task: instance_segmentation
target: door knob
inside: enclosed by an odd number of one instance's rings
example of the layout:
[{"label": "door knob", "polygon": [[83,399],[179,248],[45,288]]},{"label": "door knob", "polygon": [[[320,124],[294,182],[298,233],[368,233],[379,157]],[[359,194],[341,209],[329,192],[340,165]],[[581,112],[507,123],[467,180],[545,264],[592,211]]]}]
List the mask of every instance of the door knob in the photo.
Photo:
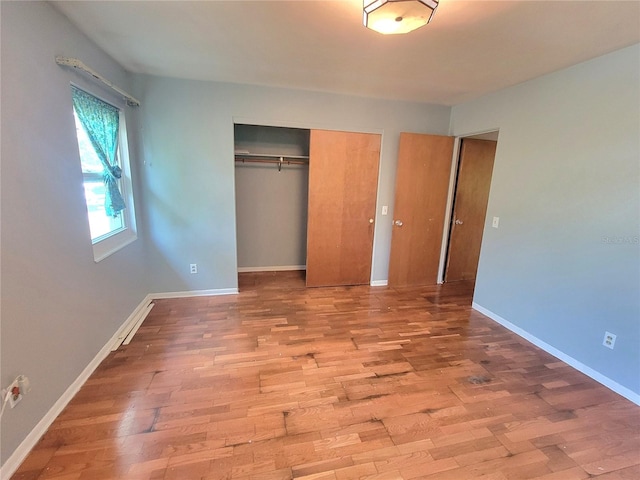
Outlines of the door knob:
[{"label": "door knob", "polygon": [[464,222],[458,219],[456,219],[455,222],[456,225],[462,225],[463,223]]},{"label": "door knob", "polygon": [[403,226],[403,222],[400,220],[395,220],[394,224],[399,227]]},{"label": "door knob", "polygon": [[370,224],[373,224],[374,223],[374,219],[372,218],[370,218],[369,221]]}]

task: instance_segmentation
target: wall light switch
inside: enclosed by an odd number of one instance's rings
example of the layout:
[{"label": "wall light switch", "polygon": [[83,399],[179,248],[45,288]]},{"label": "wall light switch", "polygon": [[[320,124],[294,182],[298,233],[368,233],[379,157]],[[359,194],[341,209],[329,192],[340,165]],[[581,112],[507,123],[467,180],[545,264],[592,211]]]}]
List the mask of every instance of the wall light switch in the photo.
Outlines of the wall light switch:
[{"label": "wall light switch", "polygon": [[499,217],[495,217],[495,216],[493,217],[492,226],[494,228],[499,228]]},{"label": "wall light switch", "polygon": [[382,206],[382,210],[381,214],[384,216],[388,214],[388,206],[384,205],[386,206]]}]

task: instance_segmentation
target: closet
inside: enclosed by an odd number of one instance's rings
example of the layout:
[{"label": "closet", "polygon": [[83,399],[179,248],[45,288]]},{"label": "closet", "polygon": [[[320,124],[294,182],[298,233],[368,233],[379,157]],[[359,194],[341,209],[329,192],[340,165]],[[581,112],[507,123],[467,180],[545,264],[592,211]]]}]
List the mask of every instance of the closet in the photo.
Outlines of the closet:
[{"label": "closet", "polygon": [[239,272],[305,269],[307,286],[328,286],[370,284],[381,136],[374,134],[236,124],[234,128],[236,177],[236,210]]},{"label": "closet", "polygon": [[306,264],[306,240],[309,166],[309,130],[258,125],[236,124],[234,128],[237,248],[238,272],[254,271],[303,270]]}]

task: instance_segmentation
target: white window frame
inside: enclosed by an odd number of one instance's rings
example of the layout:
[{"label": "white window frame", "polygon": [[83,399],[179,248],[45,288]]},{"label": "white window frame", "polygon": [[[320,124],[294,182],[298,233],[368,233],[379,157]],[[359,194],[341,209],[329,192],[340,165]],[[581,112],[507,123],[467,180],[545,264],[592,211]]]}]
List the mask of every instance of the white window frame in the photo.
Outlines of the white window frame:
[{"label": "white window frame", "polygon": [[[97,263],[120,250],[137,239],[137,229],[133,194],[129,151],[126,121],[124,110],[124,105],[104,98],[83,87],[74,84],[74,86],[99,99],[113,106],[119,110],[118,153],[122,175],[120,179],[120,192],[125,202],[126,208],[120,212],[123,220],[123,227],[91,240],[91,235],[89,225],[88,206],[85,199],[85,217],[89,238],[92,242],[94,261]],[[85,172],[82,171],[83,191],[84,191]],[[80,164],[82,170],[82,158]]]}]

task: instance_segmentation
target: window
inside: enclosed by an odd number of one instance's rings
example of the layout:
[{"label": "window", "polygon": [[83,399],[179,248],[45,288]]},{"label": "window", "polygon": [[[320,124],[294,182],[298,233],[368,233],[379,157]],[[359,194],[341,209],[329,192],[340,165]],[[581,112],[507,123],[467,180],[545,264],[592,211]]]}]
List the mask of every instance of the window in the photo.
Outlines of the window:
[{"label": "window", "polygon": [[122,110],[72,85],[73,107],[77,138],[83,176],[83,182],[91,239],[94,249],[94,258],[97,262],[136,239],[133,223],[133,201],[131,194],[125,122]]}]

